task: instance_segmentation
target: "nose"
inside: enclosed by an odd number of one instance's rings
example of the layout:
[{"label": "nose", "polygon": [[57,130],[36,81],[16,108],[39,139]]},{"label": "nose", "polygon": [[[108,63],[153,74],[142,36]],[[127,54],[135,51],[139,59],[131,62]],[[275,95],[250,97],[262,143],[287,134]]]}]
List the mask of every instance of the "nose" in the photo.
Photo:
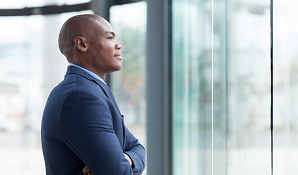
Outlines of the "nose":
[{"label": "nose", "polygon": [[121,50],[122,48],[121,44],[117,43],[115,46],[115,47],[117,50]]}]

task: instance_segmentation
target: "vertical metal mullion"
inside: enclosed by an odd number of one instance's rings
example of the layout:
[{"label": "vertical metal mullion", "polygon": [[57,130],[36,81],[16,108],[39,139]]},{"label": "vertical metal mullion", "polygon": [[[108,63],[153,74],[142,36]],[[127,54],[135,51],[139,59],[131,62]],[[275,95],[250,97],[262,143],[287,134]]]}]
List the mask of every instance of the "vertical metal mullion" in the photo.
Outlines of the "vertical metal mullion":
[{"label": "vertical metal mullion", "polygon": [[225,36],[224,34],[225,40],[225,73],[225,105],[225,133],[225,148],[226,152],[225,165],[225,175],[228,175],[228,154],[229,148],[228,149],[229,130],[229,110],[228,106],[229,102],[229,92],[228,88],[229,84],[229,71],[228,73],[229,67],[229,49],[228,44],[229,38],[228,25],[229,20],[228,11],[229,13],[228,6],[229,0],[225,0],[224,4],[224,12],[225,18],[224,16],[225,22]]},{"label": "vertical metal mullion", "polygon": [[171,37],[171,33],[167,33],[170,29],[169,24],[170,12],[171,8],[169,4],[172,0],[147,0],[147,44],[146,77],[146,91],[147,113],[147,174],[162,175],[172,175],[172,159],[169,159],[172,155],[172,107],[171,72],[171,66],[170,53],[171,49],[169,44]]},{"label": "vertical metal mullion", "polygon": [[164,103],[165,108],[164,113],[165,118],[164,129],[164,137],[169,139],[164,139],[164,147],[165,165],[164,170],[163,170],[165,175],[172,175],[173,173],[173,97],[172,99],[173,93],[173,76],[172,69],[173,71],[172,56],[172,0],[164,0],[163,5],[164,9],[163,10],[164,24],[163,28],[164,28],[163,34],[164,32],[164,81],[164,97],[165,105]]},{"label": "vertical metal mullion", "polygon": [[274,162],[273,155],[274,157],[273,150],[274,149],[273,144],[274,142],[273,141],[274,137],[273,136],[274,132],[273,134],[273,0],[270,0],[270,61],[271,79],[271,100],[270,117],[270,121],[271,139],[271,175],[273,175],[273,164]]}]

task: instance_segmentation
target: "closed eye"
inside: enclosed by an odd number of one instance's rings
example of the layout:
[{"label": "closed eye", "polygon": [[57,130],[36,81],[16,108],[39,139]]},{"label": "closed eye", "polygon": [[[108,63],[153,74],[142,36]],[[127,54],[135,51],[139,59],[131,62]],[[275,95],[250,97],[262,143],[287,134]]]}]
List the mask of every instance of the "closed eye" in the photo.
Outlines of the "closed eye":
[{"label": "closed eye", "polygon": [[116,38],[116,34],[113,32],[106,32],[107,34],[107,39],[112,40],[110,39],[115,39]]}]

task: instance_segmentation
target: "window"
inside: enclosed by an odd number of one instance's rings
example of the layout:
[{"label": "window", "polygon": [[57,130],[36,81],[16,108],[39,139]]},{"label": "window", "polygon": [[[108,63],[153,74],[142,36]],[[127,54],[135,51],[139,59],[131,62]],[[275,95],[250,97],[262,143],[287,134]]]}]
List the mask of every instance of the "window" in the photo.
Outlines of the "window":
[{"label": "window", "polygon": [[[270,108],[270,2],[252,1],[222,1],[193,1],[173,0],[173,19],[173,90],[173,168],[174,174],[207,175],[212,174],[241,175],[262,175],[271,173]],[[292,1],[274,1],[274,138],[274,173],[281,174],[294,175],[296,166],[294,165],[297,159],[297,128],[296,91],[297,41],[296,37],[298,33],[294,23],[294,18],[297,14]]]},{"label": "window", "polygon": [[[49,93],[55,85],[63,79],[68,63],[59,50],[57,42],[58,37],[58,33],[63,22],[69,17],[80,12],[67,13],[56,15],[42,16],[38,15],[34,16],[18,17],[0,17],[0,21],[3,25],[0,30],[2,34],[0,53],[0,154],[0,164],[1,162],[0,174],[45,174],[45,168],[41,149],[40,134],[40,128],[41,118],[44,106]],[[93,13],[90,11],[84,11],[84,13]]]}]

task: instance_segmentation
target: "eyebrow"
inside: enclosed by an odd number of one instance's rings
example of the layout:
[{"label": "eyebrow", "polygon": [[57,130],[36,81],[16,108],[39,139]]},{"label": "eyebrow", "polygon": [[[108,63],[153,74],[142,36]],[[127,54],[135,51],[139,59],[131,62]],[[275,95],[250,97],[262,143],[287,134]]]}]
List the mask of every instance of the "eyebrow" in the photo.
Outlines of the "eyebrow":
[{"label": "eyebrow", "polygon": [[116,36],[115,32],[109,31],[105,32],[109,34],[110,34],[114,37],[116,37]]}]

